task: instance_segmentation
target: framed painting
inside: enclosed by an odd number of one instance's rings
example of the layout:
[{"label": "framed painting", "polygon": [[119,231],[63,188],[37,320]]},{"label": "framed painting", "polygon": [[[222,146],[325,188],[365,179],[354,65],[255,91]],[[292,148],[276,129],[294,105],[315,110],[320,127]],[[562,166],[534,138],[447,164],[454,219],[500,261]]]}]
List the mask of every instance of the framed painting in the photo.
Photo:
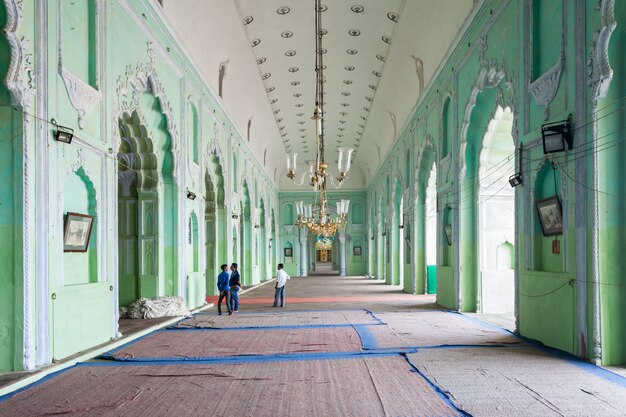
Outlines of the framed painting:
[{"label": "framed painting", "polygon": [[68,212],[65,217],[63,247],[64,252],[86,252],[88,249],[90,239],[94,220],[94,216],[78,213]]},{"label": "framed painting", "polygon": [[353,249],[353,255],[356,256],[361,256],[362,254],[362,250],[361,246],[354,246]]},{"label": "framed painting", "polygon": [[291,257],[293,256],[293,252],[292,248],[284,248],[284,256],[287,257]]},{"label": "framed painting", "polygon": [[553,196],[537,201],[536,206],[542,229],[544,236],[562,235],[563,231],[562,207],[558,196],[554,195]]}]

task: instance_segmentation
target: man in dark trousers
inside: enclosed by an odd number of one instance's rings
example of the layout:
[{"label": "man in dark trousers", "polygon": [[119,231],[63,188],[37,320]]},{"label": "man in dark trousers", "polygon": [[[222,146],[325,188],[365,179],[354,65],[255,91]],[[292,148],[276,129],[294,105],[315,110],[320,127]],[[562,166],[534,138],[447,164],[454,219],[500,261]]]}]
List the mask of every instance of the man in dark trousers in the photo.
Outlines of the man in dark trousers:
[{"label": "man in dark trousers", "polygon": [[226,299],[225,300],[229,315],[232,315],[230,304],[230,298],[229,273],[227,272],[228,268],[228,264],[222,264],[221,267],[222,272],[218,275],[217,280],[217,284],[219,292],[220,292],[218,302],[218,314],[221,315],[221,306],[222,300]]},{"label": "man in dark trousers", "polygon": [[230,268],[231,272],[229,283],[230,289],[230,305],[231,309],[234,313],[238,313],[239,303],[239,294],[238,294],[241,289],[241,285],[240,274],[238,271],[238,263],[232,263]]},{"label": "man in dark trousers", "polygon": [[282,263],[279,263],[277,267],[277,273],[275,289],[275,297],[273,307],[284,307],[285,289],[286,282],[290,279],[290,276],[284,271],[284,267]]}]

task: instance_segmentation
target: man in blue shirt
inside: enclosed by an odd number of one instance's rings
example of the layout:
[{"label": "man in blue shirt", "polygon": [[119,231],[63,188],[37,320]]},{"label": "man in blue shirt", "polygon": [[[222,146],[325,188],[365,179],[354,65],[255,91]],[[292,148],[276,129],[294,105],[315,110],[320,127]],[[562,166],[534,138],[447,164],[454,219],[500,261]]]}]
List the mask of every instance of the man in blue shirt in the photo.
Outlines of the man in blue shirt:
[{"label": "man in blue shirt", "polygon": [[231,272],[229,283],[230,289],[230,305],[231,309],[234,313],[238,313],[239,303],[239,295],[238,293],[241,289],[241,285],[240,274],[238,271],[238,263],[232,263],[230,268]]},{"label": "man in blue shirt", "polygon": [[218,301],[218,314],[221,315],[221,306],[222,300],[225,300],[229,315],[232,315],[232,311],[230,305],[230,298],[229,273],[227,272],[228,266],[227,264],[222,264],[221,267],[222,272],[218,275],[217,280],[217,286],[220,293]]}]

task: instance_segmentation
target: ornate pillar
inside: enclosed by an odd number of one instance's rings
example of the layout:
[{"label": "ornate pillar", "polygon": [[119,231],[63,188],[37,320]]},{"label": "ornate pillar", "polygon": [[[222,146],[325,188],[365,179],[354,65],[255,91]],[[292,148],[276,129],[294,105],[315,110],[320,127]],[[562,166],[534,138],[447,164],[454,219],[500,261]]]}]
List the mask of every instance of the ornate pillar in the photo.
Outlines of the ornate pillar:
[{"label": "ornate pillar", "polygon": [[340,276],[347,276],[347,271],[346,236],[345,230],[340,230],[338,234],[340,244],[339,251],[339,268]]},{"label": "ornate pillar", "polygon": [[304,228],[300,228],[299,231],[300,255],[299,270],[299,274],[302,278],[308,276],[308,231]]}]

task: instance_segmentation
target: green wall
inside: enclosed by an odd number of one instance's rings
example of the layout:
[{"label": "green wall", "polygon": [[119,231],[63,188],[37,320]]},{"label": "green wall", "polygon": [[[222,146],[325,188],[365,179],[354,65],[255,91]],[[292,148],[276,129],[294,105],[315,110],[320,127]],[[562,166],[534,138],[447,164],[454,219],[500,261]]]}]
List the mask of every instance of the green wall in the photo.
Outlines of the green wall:
[{"label": "green wall", "polygon": [[[253,153],[221,102],[197,71],[164,20],[158,2],[147,1],[105,0],[26,2],[6,0],[0,4],[0,26],[7,28],[0,40],[0,104],[0,148],[5,156],[0,167],[0,234],[3,252],[0,264],[0,372],[42,366],[121,336],[117,327],[118,308],[144,296],[181,295],[190,309],[203,305],[205,294],[214,294],[219,264],[234,262],[231,241],[241,238],[242,231],[234,218],[246,183],[249,191],[245,221],[247,225],[265,224],[267,231],[250,227],[245,242],[247,285],[272,278],[267,259],[274,259],[278,239],[276,227],[279,203],[277,186]],[[63,253],[64,218],[68,211],[96,216],[87,253]],[[55,141],[51,119],[74,130],[74,141],[69,145]],[[196,194],[196,200],[187,199],[187,190]],[[233,166],[234,157],[240,164],[236,171]]]},{"label": "green wall", "polygon": [[[389,187],[395,179],[410,187],[410,204],[404,208],[411,220],[414,268],[404,280],[404,290],[423,292],[426,267],[424,260],[424,193],[433,159],[436,165],[438,202],[437,213],[437,302],[442,306],[463,311],[480,311],[479,208],[481,150],[484,138],[498,106],[511,109],[514,119],[511,135],[517,149],[523,145],[523,152],[511,155],[523,178],[523,184],[515,188],[515,213],[516,225],[515,254],[517,330],[523,335],[599,363],[626,364],[626,334],[624,330],[626,266],[617,252],[623,246],[626,233],[624,174],[625,147],[615,141],[624,134],[624,34],[626,6],[621,2],[584,0],[562,1],[534,0],[523,1],[487,0],[482,4],[417,103],[417,107],[367,186],[368,222],[375,235],[382,238],[382,231],[393,229],[397,223],[389,208],[395,204]],[[541,140],[541,125],[562,120],[573,114],[575,150],[545,156]],[[556,194],[563,205],[563,234],[559,236],[560,252],[552,253],[554,237],[543,237],[534,202]],[[383,245],[373,245],[369,255],[379,262],[384,258]],[[448,246],[443,230],[449,223],[453,240]],[[507,178],[491,178],[498,187],[508,187]],[[392,246],[390,263],[394,266],[398,254]],[[409,169],[404,165],[407,152],[412,155]],[[385,271],[375,271],[373,276],[383,279]]]}]

